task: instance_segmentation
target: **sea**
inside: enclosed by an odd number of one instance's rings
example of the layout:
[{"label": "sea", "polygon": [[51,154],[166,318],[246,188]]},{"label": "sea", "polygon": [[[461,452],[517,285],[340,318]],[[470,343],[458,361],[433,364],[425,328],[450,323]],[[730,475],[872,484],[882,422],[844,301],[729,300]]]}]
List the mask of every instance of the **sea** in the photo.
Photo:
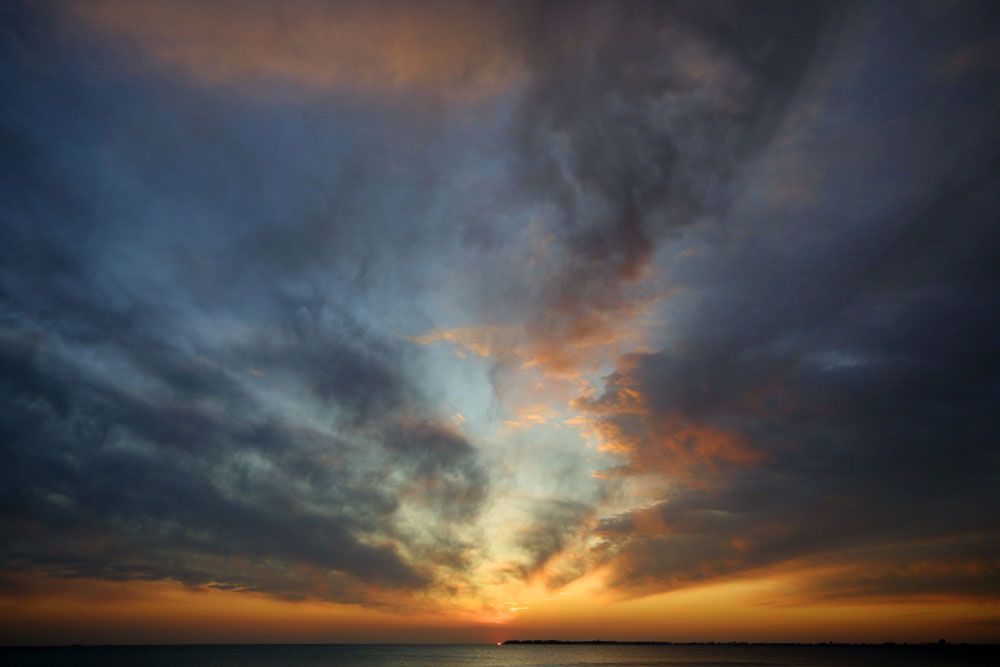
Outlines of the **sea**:
[{"label": "sea", "polygon": [[878,666],[944,667],[974,665],[1000,665],[1000,646],[930,645],[845,646],[841,645],[742,645],[738,644],[688,645],[417,645],[256,645],[160,646],[85,646],[0,649],[0,659],[5,665],[149,667],[319,667],[324,666],[353,667],[458,666],[481,667],[579,667],[604,665],[697,667],[774,666],[849,667]]}]

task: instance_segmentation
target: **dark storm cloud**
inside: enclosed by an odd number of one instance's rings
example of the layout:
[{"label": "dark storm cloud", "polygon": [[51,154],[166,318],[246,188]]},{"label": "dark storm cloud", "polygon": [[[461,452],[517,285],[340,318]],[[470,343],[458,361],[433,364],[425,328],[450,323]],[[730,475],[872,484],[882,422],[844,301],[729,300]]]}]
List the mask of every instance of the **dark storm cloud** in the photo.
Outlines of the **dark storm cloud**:
[{"label": "dark storm cloud", "polygon": [[[13,5],[3,31],[3,73],[10,95],[3,114],[3,265],[0,271],[0,427],[2,431],[2,567],[72,577],[167,579],[285,595],[380,603],[369,587],[400,590],[435,586],[439,567],[462,569],[465,545],[453,531],[475,519],[489,484],[470,443],[444,425],[408,370],[408,351],[397,338],[374,330],[353,311],[353,288],[361,289],[352,250],[365,243],[348,231],[381,224],[378,212],[344,203],[322,209],[316,202],[344,202],[378,176],[293,187],[277,172],[263,184],[258,179],[275,146],[244,140],[275,124],[282,141],[281,120],[243,113],[211,95],[180,94],[161,104],[141,83],[104,80],[51,45],[59,44],[48,15]],[[290,244],[262,243],[264,230],[282,225],[310,240]],[[418,531],[397,521],[403,507],[422,511]],[[291,171],[312,172],[312,166],[288,154]],[[335,161],[345,153],[330,144],[326,155]],[[416,558],[433,548],[435,561]]]},{"label": "dark storm cloud", "polygon": [[743,157],[766,140],[783,115],[788,99],[795,93],[814,53],[838,24],[838,12],[819,3],[592,3],[539,3],[527,29],[527,61],[531,75],[524,100],[517,111],[515,132],[521,142],[517,167],[524,189],[554,206],[557,263],[538,278],[539,311],[527,324],[556,365],[567,362],[559,348],[574,340],[600,336],[634,308],[633,284],[645,274],[658,241],[704,217],[726,210],[727,183]]},{"label": "dark storm cloud", "polygon": [[[626,436],[624,475],[661,468],[682,483],[649,508],[609,519],[600,527],[618,584],[634,593],[769,569],[835,566],[835,572],[805,578],[800,594],[824,599],[937,595],[997,598],[1000,509],[997,499],[1000,380],[1000,274],[997,270],[1000,156],[994,120],[1000,109],[1000,94],[986,65],[945,82],[934,76],[935,63],[965,43],[997,38],[995,21],[982,25],[971,5],[921,14],[885,4],[862,13],[865,30],[841,43],[858,47],[868,60],[843,52],[819,73],[822,115],[758,161],[759,167],[787,151],[808,150],[809,164],[822,170],[822,183],[807,204],[795,206],[784,198],[761,209],[748,196],[733,210],[727,229],[695,228],[676,247],[695,249],[665,269],[683,292],[668,311],[671,343],[660,352],[632,356],[608,381],[604,394],[581,404],[607,433]],[[894,81],[892,95],[861,95]],[[746,458],[719,457],[737,442]]]},{"label": "dark storm cloud", "polygon": [[[83,576],[174,578],[194,584],[211,581],[285,594],[315,594],[302,582],[299,589],[286,590],[285,576],[241,580],[240,563],[276,561],[278,573],[306,566],[348,574],[366,583],[410,587],[430,583],[418,565],[406,563],[393,546],[369,546],[358,539],[374,534],[393,541],[392,516],[398,505],[388,474],[399,476],[426,502],[450,507],[449,520],[469,519],[482,498],[485,479],[467,442],[427,422],[394,424],[391,411],[382,414],[378,425],[359,417],[354,399],[336,404],[349,411],[356,430],[333,435],[275,417],[222,374],[181,357],[162,361],[144,373],[168,389],[150,396],[135,395],[84,377],[52,349],[57,345],[50,335],[7,328],[4,338],[4,440],[9,446],[4,494],[6,565],[43,567],[60,574]],[[366,375],[356,374],[349,390],[353,394],[379,390],[365,385]],[[215,567],[199,568],[200,559],[215,559]],[[391,471],[378,470],[381,458],[392,462]],[[437,476],[447,481],[429,486],[427,477]],[[365,449],[367,440],[384,449]],[[221,567],[227,558],[236,560],[232,567]],[[351,367],[346,361],[331,368]]]}]

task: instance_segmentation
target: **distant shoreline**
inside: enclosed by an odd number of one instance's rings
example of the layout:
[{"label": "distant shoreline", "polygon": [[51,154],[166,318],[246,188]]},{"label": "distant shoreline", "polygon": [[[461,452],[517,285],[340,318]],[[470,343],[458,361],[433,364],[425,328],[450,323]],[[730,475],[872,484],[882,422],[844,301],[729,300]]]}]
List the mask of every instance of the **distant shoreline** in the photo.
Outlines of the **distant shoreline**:
[{"label": "distant shoreline", "polygon": [[317,642],[295,643],[175,643],[123,644],[105,643],[83,644],[20,644],[0,645],[0,650],[49,649],[119,649],[152,648],[204,648],[255,647],[390,646],[444,646],[543,645],[589,645],[705,647],[842,648],[906,648],[929,649],[977,649],[1000,650],[1000,643],[951,642],[947,641],[921,642],[770,642],[738,641],[672,641],[650,640],[599,640],[513,639],[495,643],[407,642]]},{"label": "distant shoreline", "polygon": [[733,641],[668,641],[646,640],[599,640],[514,639],[501,642],[500,645],[635,645],[668,646],[725,646],[792,647],[803,647],[808,648],[817,647],[862,647],[866,648],[883,647],[906,647],[929,648],[966,647],[1000,648],[1000,644],[988,643],[949,642],[945,640],[930,642],[881,642],[875,643],[861,642],[771,642]]}]

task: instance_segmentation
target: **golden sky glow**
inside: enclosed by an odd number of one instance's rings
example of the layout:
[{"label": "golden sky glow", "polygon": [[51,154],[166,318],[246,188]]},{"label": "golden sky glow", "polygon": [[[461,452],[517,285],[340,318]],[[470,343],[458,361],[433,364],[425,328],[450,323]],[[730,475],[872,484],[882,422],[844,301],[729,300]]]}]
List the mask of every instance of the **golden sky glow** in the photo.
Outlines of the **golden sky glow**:
[{"label": "golden sky glow", "polygon": [[990,620],[998,613],[997,604],[941,599],[849,604],[795,600],[796,577],[765,575],[746,580],[707,585],[671,593],[624,600],[611,600],[600,582],[588,577],[555,593],[537,585],[520,586],[502,608],[486,610],[474,606],[403,615],[360,606],[314,601],[288,601],[254,593],[188,588],[170,582],[32,581],[30,594],[9,596],[0,608],[5,643],[50,643],[52,626],[61,628],[60,640],[68,643],[147,642],[229,643],[234,642],[377,642],[385,640],[427,642],[489,642],[528,637],[627,639],[651,638],[680,641],[930,641],[942,635],[954,641],[983,641],[991,638]]}]

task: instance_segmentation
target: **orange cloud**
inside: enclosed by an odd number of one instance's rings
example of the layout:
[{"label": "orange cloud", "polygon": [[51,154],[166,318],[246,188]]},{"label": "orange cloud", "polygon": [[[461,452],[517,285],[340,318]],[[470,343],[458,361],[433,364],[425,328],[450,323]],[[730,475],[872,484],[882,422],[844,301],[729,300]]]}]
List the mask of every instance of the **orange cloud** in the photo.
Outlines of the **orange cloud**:
[{"label": "orange cloud", "polygon": [[550,406],[543,404],[532,404],[516,409],[513,418],[502,421],[505,428],[514,430],[527,429],[532,427],[550,423],[557,419],[559,413]]},{"label": "orange cloud", "polygon": [[504,359],[522,357],[525,353],[524,347],[525,343],[523,333],[517,326],[485,326],[464,327],[448,329],[436,329],[427,334],[410,338],[410,340],[421,345],[430,345],[441,342],[447,342],[455,346],[462,355],[470,353],[479,357]]},{"label": "orange cloud", "polygon": [[422,335],[410,337],[411,341],[421,345],[431,345],[444,342],[452,344],[460,356],[473,355],[527,369],[535,368],[548,378],[574,379],[627,352],[632,353],[641,350],[649,322],[647,316],[652,305],[664,297],[644,299],[603,310],[571,314],[552,312],[550,317],[540,317],[550,323],[548,327],[535,323],[528,326],[490,325],[437,329]]},{"label": "orange cloud", "polygon": [[592,390],[577,398],[572,405],[582,414],[570,422],[596,443],[599,450],[623,455],[627,464],[613,471],[616,476],[655,473],[667,473],[674,481],[683,480],[690,484],[703,485],[711,474],[728,465],[749,465],[761,461],[764,455],[754,448],[741,433],[696,421],[678,411],[660,413],[650,407],[631,375],[626,358],[608,388],[600,396]]},{"label": "orange cloud", "polygon": [[288,83],[313,92],[340,90],[375,93],[427,94],[448,99],[482,99],[505,89],[522,76],[523,66],[517,52],[509,46],[514,21],[501,5],[469,2],[382,2],[378,3],[305,1],[266,3],[231,2],[102,0],[75,4],[74,15],[84,26],[138,46],[158,61],[202,82],[249,85],[274,82]]}]

